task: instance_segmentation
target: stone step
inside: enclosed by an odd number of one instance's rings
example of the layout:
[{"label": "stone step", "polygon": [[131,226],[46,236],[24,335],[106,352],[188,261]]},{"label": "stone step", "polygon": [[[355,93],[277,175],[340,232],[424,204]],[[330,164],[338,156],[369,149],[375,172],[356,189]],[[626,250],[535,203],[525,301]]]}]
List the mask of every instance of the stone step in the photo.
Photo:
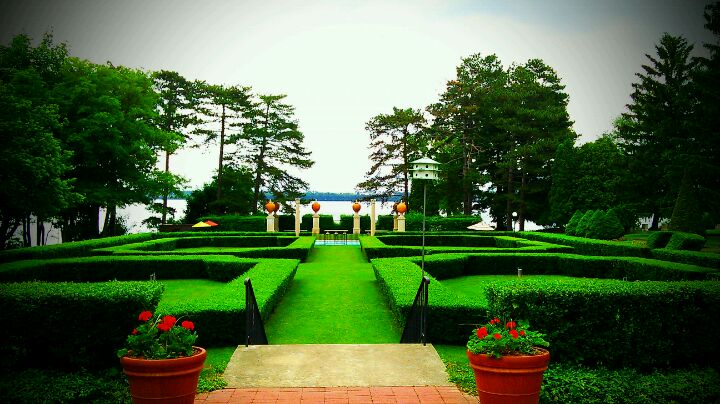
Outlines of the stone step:
[{"label": "stone step", "polygon": [[234,353],[223,375],[230,388],[273,387],[334,387],[338,386],[357,387],[380,386],[451,386],[443,363],[432,345],[410,344],[306,344],[302,345],[273,345],[239,346]]}]

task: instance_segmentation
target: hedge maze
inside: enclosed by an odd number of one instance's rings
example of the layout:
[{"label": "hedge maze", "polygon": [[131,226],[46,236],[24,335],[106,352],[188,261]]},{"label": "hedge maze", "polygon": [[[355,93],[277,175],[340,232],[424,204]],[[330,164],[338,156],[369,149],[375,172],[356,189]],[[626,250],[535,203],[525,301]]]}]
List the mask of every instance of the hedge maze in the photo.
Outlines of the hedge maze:
[{"label": "hedge maze", "polygon": [[[99,368],[117,363],[115,352],[136,324],[135,317],[141,310],[151,310],[191,319],[201,331],[197,343],[207,347],[242,344],[245,326],[244,313],[245,300],[244,277],[252,278],[258,306],[265,320],[290,286],[300,261],[304,260],[314,243],[314,237],[289,237],[256,233],[215,233],[211,235],[193,232],[144,234],[4,252],[0,257],[0,300],[0,322],[12,324],[0,338],[0,352],[4,357],[2,368],[19,365],[70,368]],[[205,279],[222,283],[210,299],[185,299],[169,302],[163,300],[164,279]]]},{"label": "hedge maze", "polygon": [[[554,361],[614,367],[632,367],[640,369],[720,364],[720,336],[708,330],[711,319],[720,318],[720,276],[715,255],[691,251],[660,249],[561,235],[538,233],[494,233],[490,236],[465,235],[457,233],[434,234],[426,237],[425,269],[431,278],[429,293],[429,340],[435,343],[464,344],[475,323],[483,322],[490,314],[527,319],[533,327],[548,335]],[[404,323],[420,281],[419,235],[409,233],[401,236],[361,237],[361,248],[371,261],[382,291],[400,323]],[[444,285],[443,280],[466,276],[478,277],[471,290],[460,293]],[[679,255],[668,260],[656,259],[669,255],[672,251]],[[541,275],[562,275],[569,278],[547,277]],[[522,268],[523,278],[517,278],[518,268]],[[483,281],[483,275],[488,275],[489,281]],[[684,259],[691,253],[695,258]]]}]

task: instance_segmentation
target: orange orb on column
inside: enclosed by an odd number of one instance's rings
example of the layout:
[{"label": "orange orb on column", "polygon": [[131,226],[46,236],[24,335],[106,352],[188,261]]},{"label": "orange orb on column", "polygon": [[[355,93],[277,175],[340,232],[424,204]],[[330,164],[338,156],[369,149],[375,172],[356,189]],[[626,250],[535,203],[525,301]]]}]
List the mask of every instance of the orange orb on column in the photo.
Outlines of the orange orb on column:
[{"label": "orange orb on column", "polygon": [[361,207],[361,205],[357,202],[355,202],[352,206],[353,211],[356,213],[358,213],[360,211]]},{"label": "orange orb on column", "polygon": [[397,206],[397,209],[396,209],[398,213],[403,214],[407,211],[407,206],[404,202],[400,202]]},{"label": "orange orb on column", "polygon": [[320,210],[320,206],[321,206],[316,200],[311,206],[312,210],[316,213]]},{"label": "orange orb on column", "polygon": [[276,204],[270,200],[265,206],[266,209],[269,214],[274,212],[275,210],[275,206]]}]

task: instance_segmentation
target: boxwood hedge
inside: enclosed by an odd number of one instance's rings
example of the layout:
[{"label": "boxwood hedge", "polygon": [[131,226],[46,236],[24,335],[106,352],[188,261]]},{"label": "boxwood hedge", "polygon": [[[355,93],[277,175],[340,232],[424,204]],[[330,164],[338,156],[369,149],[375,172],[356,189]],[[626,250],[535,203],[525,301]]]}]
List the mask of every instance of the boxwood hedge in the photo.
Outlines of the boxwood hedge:
[{"label": "boxwood hedge", "polygon": [[290,286],[299,264],[299,260],[279,259],[272,260],[260,260],[255,266],[242,276],[228,283],[213,299],[191,300],[171,304],[161,301],[157,311],[161,313],[166,313],[191,319],[195,324],[199,336],[197,341],[197,345],[208,346],[220,346],[244,343],[245,321],[245,293],[244,278],[251,278],[258,306],[263,319],[267,320],[272,311]]},{"label": "boxwood hedge", "polygon": [[[686,281],[670,282],[579,279],[556,281],[539,278],[527,278],[493,284],[485,288],[488,305],[481,303],[482,299],[469,299],[443,287],[442,282],[431,276],[429,299],[429,338],[434,343],[465,343],[474,323],[482,322],[489,313],[501,313],[530,320],[535,329],[548,333],[553,357],[557,360],[611,366],[682,366],[695,363],[708,364],[718,360],[720,336],[709,336],[708,319],[720,316],[720,281]],[[520,263],[526,274],[559,273],[576,276],[605,272],[607,277],[631,277],[647,279],[682,279],[705,278],[717,270],[636,258],[568,256],[561,254],[510,255],[498,254],[451,254],[426,257],[426,269],[429,274],[447,278],[467,274],[515,274]],[[380,286],[400,324],[404,324],[420,280],[419,257],[375,259],[371,261]],[[692,342],[683,339],[690,329],[693,333]],[[615,343],[623,345],[615,351]]]},{"label": "boxwood hedge", "polygon": [[131,243],[136,243],[151,240],[152,236],[150,232],[120,236],[65,243],[61,244],[31,247],[12,250],[0,251],[0,263],[25,259],[43,259],[93,255],[92,251],[96,249]]},{"label": "boxwood hedge", "polygon": [[37,282],[0,284],[0,323],[6,325],[0,336],[0,350],[2,367],[38,367],[101,368],[117,364],[116,350],[121,346],[129,332],[136,324],[134,316],[142,310],[156,308],[164,287],[156,282],[55,283]]},{"label": "boxwood hedge", "polygon": [[97,282],[113,280],[148,280],[153,273],[157,279],[209,279],[221,281],[228,281],[236,278],[254,266],[258,260],[245,259],[229,256],[217,255],[213,256],[190,255],[186,256],[111,256],[68,258],[63,258],[48,260],[25,260],[0,265],[0,282],[16,282],[38,280],[49,282],[67,281],[72,282]]}]

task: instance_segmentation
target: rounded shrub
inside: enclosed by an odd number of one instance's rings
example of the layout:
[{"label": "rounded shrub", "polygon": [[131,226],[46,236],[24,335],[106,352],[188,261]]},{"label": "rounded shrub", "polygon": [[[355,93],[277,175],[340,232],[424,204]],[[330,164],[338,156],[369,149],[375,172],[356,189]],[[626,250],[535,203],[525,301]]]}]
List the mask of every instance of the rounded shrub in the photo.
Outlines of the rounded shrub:
[{"label": "rounded shrub", "polygon": [[594,216],[591,225],[591,231],[593,238],[605,240],[611,240],[619,238],[624,234],[624,228],[614,210],[610,209],[600,217]]},{"label": "rounded shrub", "polygon": [[596,210],[593,214],[588,225],[587,224],[587,229],[585,233],[585,237],[588,238],[599,239],[601,238],[597,230],[601,227],[601,224],[604,219],[605,214],[603,210]]},{"label": "rounded shrub", "polygon": [[668,231],[655,231],[650,233],[648,237],[646,242],[648,248],[652,249],[661,248],[665,248],[667,245],[673,233]]}]

